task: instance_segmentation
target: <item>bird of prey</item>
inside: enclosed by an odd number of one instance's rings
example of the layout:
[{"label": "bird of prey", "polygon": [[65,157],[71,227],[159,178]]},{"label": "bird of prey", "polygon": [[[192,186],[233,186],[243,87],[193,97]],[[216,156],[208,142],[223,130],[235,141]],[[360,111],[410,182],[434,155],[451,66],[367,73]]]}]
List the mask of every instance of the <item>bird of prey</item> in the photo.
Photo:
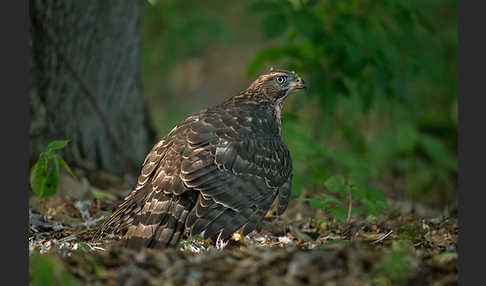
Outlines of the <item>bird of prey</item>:
[{"label": "bird of prey", "polygon": [[258,228],[273,202],[277,199],[277,215],[281,215],[287,207],[291,190],[292,176],[292,163],[290,154],[281,137],[281,114],[282,106],[287,96],[296,90],[306,88],[303,79],[292,71],[270,69],[268,73],[259,76],[247,89],[215,106],[192,114],[158,142],[147,155],[135,188],[104,223],[99,230],[100,237],[104,232],[111,231],[121,234],[129,248],[163,248],[175,246],[183,236],[200,236],[206,239],[218,235],[218,239],[226,239],[241,228],[243,237]]}]

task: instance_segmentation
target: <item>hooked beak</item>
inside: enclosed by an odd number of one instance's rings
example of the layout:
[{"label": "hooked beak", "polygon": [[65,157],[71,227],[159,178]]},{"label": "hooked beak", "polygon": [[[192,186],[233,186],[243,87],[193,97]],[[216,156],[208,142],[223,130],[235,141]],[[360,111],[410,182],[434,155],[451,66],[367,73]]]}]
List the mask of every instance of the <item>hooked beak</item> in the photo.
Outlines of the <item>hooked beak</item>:
[{"label": "hooked beak", "polygon": [[289,87],[292,89],[306,89],[306,85],[303,79],[299,76],[294,81],[289,84]]}]

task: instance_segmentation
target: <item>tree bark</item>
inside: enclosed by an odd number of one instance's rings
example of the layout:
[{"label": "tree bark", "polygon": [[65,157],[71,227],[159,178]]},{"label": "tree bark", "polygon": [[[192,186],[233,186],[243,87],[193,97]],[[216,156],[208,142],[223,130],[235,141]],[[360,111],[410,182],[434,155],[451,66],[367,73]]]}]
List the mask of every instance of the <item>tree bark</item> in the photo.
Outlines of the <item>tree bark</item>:
[{"label": "tree bark", "polygon": [[30,39],[29,84],[30,123],[29,135],[31,163],[51,140],[70,139],[70,143],[62,154],[68,162],[75,164],[83,162],[91,163],[94,167],[103,169],[116,173],[127,171],[126,157],[132,166],[129,172],[136,172],[153,143],[154,134],[141,93],[141,62],[140,49],[142,30],[143,1],[87,0],[83,1],[69,0],[37,0],[29,2],[30,16],[29,35]]}]

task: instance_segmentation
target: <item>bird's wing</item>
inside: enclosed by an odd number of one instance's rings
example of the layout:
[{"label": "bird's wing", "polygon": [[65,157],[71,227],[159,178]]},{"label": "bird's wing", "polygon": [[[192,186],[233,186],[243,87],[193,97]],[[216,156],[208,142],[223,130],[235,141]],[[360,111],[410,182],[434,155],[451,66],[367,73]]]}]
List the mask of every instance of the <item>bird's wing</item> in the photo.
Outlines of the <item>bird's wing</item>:
[{"label": "bird's wing", "polygon": [[223,112],[219,112],[202,117],[197,121],[191,123],[187,133],[187,144],[182,157],[180,177],[186,187],[199,191],[200,195],[196,205],[188,216],[186,225],[190,230],[191,235],[201,234],[205,239],[221,232],[221,237],[225,238],[243,226],[244,236],[257,227],[272,204],[280,189],[285,190],[279,197],[279,207],[282,211],[286,207],[292,167],[289,153],[279,136],[271,136],[265,133],[260,124],[253,125],[241,122],[243,116],[235,117]]},{"label": "bird's wing", "polygon": [[[178,221],[183,219],[192,236],[200,234],[205,238],[210,237],[221,231],[221,237],[225,238],[243,226],[244,236],[257,227],[275,199],[278,194],[278,212],[282,213],[286,206],[290,189],[292,166],[289,152],[278,136],[270,136],[266,129],[271,128],[264,120],[256,122],[253,126],[244,121],[244,114],[234,115],[227,112],[202,112],[191,116],[175,128],[154,146],[146,157],[136,187],[102,227],[102,233],[110,224],[115,230],[133,224],[126,237],[142,238],[145,242],[162,237],[170,244],[184,231],[178,228],[185,223]],[[164,231],[172,233],[165,237]]]}]

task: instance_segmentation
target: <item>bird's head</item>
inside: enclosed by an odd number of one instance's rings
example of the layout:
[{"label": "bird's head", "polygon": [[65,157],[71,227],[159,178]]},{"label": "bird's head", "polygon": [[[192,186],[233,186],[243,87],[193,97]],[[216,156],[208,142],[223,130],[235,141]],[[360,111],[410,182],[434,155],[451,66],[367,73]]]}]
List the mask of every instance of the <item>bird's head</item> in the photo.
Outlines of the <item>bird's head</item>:
[{"label": "bird's head", "polygon": [[272,101],[281,101],[287,96],[291,93],[297,90],[306,88],[305,82],[298,74],[293,71],[279,70],[275,70],[272,68],[268,73],[261,75],[253,82],[249,88],[251,90],[255,90],[261,92],[268,98]]}]

